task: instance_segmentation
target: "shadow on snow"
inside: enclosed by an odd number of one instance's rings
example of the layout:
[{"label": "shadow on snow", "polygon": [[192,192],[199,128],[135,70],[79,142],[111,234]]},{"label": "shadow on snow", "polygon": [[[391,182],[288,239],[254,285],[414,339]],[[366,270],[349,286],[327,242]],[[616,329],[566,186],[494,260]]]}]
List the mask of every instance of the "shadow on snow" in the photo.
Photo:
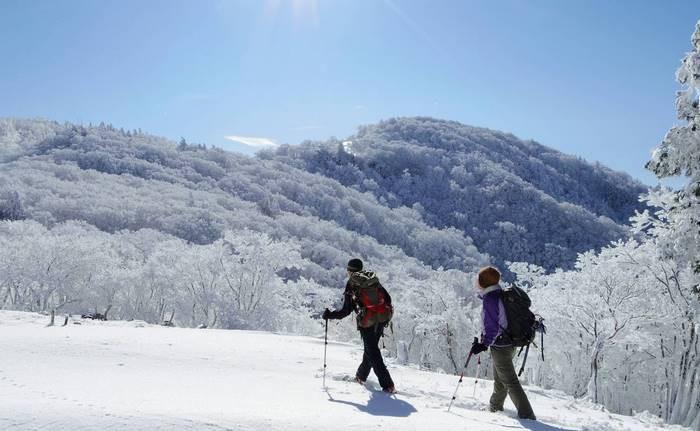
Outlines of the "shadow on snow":
[{"label": "shadow on snow", "polygon": [[519,420],[519,422],[523,428],[533,431],[575,431],[570,429],[549,425],[542,422],[526,420]]},{"label": "shadow on snow", "polygon": [[330,401],[336,403],[353,406],[362,412],[376,416],[407,417],[418,410],[409,403],[389,395],[379,390],[371,389],[371,394],[366,405],[348,401],[334,399],[330,393],[326,390]]},{"label": "shadow on snow", "polygon": [[481,420],[477,418],[465,416],[453,411],[448,413],[471,421],[491,425],[497,428],[514,429],[521,430],[523,429],[533,431],[576,431],[575,429],[565,428],[537,421],[533,421],[514,418],[518,422],[520,426]]}]

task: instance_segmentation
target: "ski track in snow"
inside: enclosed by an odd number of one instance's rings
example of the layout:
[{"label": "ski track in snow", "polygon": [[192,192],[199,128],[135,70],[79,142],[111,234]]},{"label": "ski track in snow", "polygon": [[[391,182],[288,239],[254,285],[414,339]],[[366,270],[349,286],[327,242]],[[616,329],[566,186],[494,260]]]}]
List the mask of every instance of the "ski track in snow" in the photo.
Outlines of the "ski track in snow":
[{"label": "ski track in snow", "polygon": [[364,387],[354,382],[353,377],[362,353],[358,346],[329,342],[325,390],[322,386],[323,339],[248,331],[203,330],[159,327],[137,322],[104,322],[82,321],[80,325],[45,327],[49,318],[37,314],[0,311],[0,430],[34,431],[125,430],[185,430],[210,431],[367,429],[490,431],[494,430],[579,431],[686,430],[677,426],[667,426],[649,417],[634,418],[610,414],[589,403],[575,400],[560,392],[531,387],[526,388],[540,422],[520,421],[508,399],[505,413],[493,414],[485,411],[491,390],[492,381],[480,380],[473,399],[474,378],[466,376],[450,413],[446,409],[458,380],[456,376],[428,372],[387,362],[399,392],[395,397],[381,392],[373,375]]}]

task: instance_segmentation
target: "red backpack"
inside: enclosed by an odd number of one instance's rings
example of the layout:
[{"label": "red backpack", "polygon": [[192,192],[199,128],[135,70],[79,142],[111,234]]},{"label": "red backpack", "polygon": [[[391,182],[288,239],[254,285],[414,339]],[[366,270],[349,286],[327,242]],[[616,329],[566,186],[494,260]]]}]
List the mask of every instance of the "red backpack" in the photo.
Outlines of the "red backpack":
[{"label": "red backpack", "polygon": [[353,296],[358,309],[357,321],[359,326],[363,328],[368,328],[376,325],[389,323],[393,315],[393,307],[386,300],[383,288],[374,272],[360,271],[352,274],[350,278],[350,282],[353,289]]}]

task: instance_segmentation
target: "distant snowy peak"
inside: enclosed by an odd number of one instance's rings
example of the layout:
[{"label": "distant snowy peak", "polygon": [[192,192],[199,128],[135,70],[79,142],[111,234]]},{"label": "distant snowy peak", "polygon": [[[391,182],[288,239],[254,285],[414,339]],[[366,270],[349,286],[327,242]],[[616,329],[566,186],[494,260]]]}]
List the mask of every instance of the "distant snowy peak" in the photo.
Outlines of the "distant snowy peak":
[{"label": "distant snowy peak", "polygon": [[[404,146],[420,146],[445,151],[448,156],[457,160],[470,161],[463,157],[470,154],[477,154],[485,159],[494,163],[505,172],[519,177],[558,199],[586,206],[586,202],[576,202],[575,190],[581,192],[594,186],[583,181],[594,178],[599,185],[604,186],[607,190],[597,190],[600,200],[612,200],[608,194],[608,190],[625,190],[627,208],[614,207],[616,202],[610,202],[612,207],[609,213],[597,211],[595,207],[587,209],[624,223],[633,212],[629,211],[631,207],[639,207],[637,195],[648,188],[626,173],[615,171],[598,163],[590,163],[579,157],[566,154],[531,140],[521,140],[512,134],[490,129],[465,125],[458,122],[422,117],[406,117],[386,120],[377,124],[362,127],[354,137],[356,152],[363,148],[365,144],[375,148],[383,144],[400,143]],[[545,183],[541,177],[543,167],[549,179]],[[557,182],[570,188],[567,189],[556,188]]]},{"label": "distant snowy peak", "polygon": [[[626,235],[625,222],[640,206],[637,196],[646,189],[628,176],[502,132],[463,125],[457,122],[420,117],[392,119],[364,128],[346,139],[264,149],[253,159],[181,140],[179,144],[135,130],[117,129],[110,124],[88,125],[62,124],[44,120],[0,119],[0,163],[7,162],[0,174],[0,190],[18,194],[25,216],[51,225],[66,220],[84,220],[107,232],[150,227],[199,244],[212,243],[229,227],[247,227],[267,232],[280,230],[280,221],[292,218],[308,222],[319,237],[325,237],[314,220],[319,219],[338,227],[337,235],[358,234],[384,245],[399,247],[403,253],[435,268],[474,269],[490,257],[495,264],[521,260],[551,269],[572,266],[578,253],[602,246]],[[326,270],[344,259],[343,253],[308,252]],[[285,234],[312,242],[308,232],[284,224]],[[334,250],[356,247],[348,241],[325,239]],[[362,244],[364,254],[373,255],[379,247]]]},{"label": "distant snowy peak", "polygon": [[464,125],[457,122],[421,117],[391,119],[363,127],[345,141],[307,142],[298,147],[283,146],[279,149],[260,153],[260,157],[278,160],[309,171],[327,176],[362,192],[370,192],[391,207],[405,206],[417,210],[426,222],[438,228],[457,228],[473,239],[478,248],[496,258],[497,263],[508,261],[525,261],[537,263],[551,269],[570,266],[577,253],[602,246],[626,235],[623,225],[639,206],[638,196],[647,189],[629,176],[560,152],[532,141],[524,141],[508,133]]}]

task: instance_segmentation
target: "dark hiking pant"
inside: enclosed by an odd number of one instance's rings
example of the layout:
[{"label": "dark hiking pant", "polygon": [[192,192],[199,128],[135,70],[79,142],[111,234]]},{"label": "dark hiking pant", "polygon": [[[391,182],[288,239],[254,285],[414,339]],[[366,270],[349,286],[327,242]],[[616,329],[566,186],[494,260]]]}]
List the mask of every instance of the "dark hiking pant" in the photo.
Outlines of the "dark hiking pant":
[{"label": "dark hiking pant", "polygon": [[379,342],[383,332],[383,326],[373,327],[367,328],[359,328],[364,347],[363,359],[357,371],[356,376],[361,380],[366,381],[371,370],[373,370],[379,382],[380,386],[384,389],[394,386],[392,379],[384,363],[379,347]]},{"label": "dark hiking pant", "polygon": [[494,386],[493,393],[490,399],[490,410],[497,411],[503,410],[503,406],[506,396],[509,395],[516,408],[519,417],[525,419],[535,419],[534,413],[527,397],[519,381],[513,364],[513,360],[516,351],[516,347],[491,347],[490,350],[493,364]]}]

